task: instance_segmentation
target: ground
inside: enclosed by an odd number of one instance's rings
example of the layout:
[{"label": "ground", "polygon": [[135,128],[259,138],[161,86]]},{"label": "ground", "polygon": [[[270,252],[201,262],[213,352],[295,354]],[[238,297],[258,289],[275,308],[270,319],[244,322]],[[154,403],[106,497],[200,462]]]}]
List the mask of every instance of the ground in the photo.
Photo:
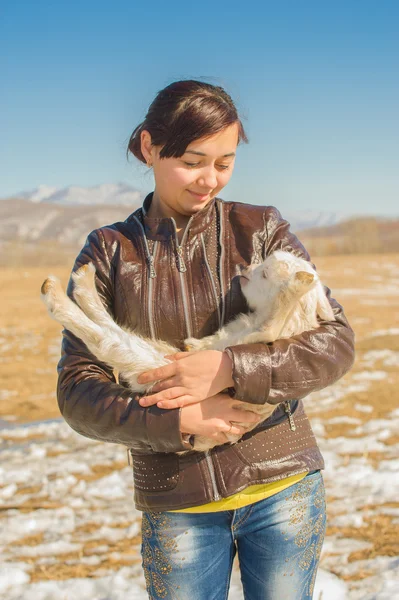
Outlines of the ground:
[{"label": "ground", "polygon": [[[60,417],[55,395],[56,367],[60,352],[61,326],[50,319],[40,299],[40,284],[50,272],[59,277],[65,288],[69,274],[68,268],[37,268],[1,269],[0,350],[0,451],[0,548],[2,555],[0,566],[0,597],[9,600],[49,600],[55,597],[76,598],[77,580],[81,600],[92,599],[146,598],[140,555],[140,513],[133,508],[132,473],[123,447],[91,441],[73,432]],[[328,527],[314,599],[392,600],[396,597],[393,586],[398,573],[398,504],[399,380],[399,280],[399,254],[378,254],[314,258],[322,280],[341,304],[356,334],[356,360],[353,369],[335,384],[306,398],[304,403],[326,462],[324,474],[328,500]],[[235,570],[229,600],[242,598],[238,574]]]}]

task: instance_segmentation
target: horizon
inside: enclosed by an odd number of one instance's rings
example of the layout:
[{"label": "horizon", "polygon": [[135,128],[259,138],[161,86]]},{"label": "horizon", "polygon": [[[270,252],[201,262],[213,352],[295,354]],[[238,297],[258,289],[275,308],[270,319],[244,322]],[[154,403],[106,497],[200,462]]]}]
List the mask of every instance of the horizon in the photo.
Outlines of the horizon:
[{"label": "horizon", "polygon": [[[133,193],[137,192],[143,195],[143,199],[152,190],[144,191],[134,187],[128,182],[119,181],[117,182],[105,182],[88,186],[81,186],[77,184],[72,184],[68,186],[57,188],[43,184],[32,190],[22,190],[14,195],[0,197],[0,202],[9,200],[18,199],[25,200],[34,204],[42,203],[46,203],[47,199],[60,192],[69,188],[80,188],[86,190],[109,185],[129,187]],[[363,218],[372,217],[391,220],[399,219],[399,211],[387,213],[356,211],[324,209],[303,207],[300,209],[288,208],[284,214],[297,215],[302,214],[308,216],[309,213],[316,213],[324,215],[340,215],[342,220],[354,218]],[[49,204],[53,203],[59,206],[102,206],[117,207],[124,206],[129,207],[129,204],[125,203],[120,204],[103,202],[95,203],[89,203],[69,202],[65,204],[55,202],[50,199]],[[22,194],[33,193],[42,188],[54,190],[49,195],[42,199],[34,200],[22,196]],[[217,196],[218,197],[227,200],[222,193]],[[137,205],[132,202],[132,207]],[[141,205],[140,201],[137,206]]]}]

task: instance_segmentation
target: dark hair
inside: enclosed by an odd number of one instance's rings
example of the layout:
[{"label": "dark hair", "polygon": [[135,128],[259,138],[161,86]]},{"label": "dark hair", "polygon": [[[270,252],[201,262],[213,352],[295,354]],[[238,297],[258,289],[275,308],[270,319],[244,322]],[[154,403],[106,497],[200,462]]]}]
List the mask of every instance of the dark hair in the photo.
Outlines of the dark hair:
[{"label": "dark hair", "polygon": [[194,140],[210,136],[233,124],[238,122],[238,144],[242,141],[249,143],[239,116],[237,110],[231,98],[222,87],[195,80],[180,80],[172,83],[160,91],[151,104],[143,122],[135,128],[128,143],[127,154],[131,152],[139,161],[147,163],[141,151],[141,132],[145,130],[149,131],[153,145],[163,146],[160,152],[160,158],[179,157],[183,155],[188,145]]}]

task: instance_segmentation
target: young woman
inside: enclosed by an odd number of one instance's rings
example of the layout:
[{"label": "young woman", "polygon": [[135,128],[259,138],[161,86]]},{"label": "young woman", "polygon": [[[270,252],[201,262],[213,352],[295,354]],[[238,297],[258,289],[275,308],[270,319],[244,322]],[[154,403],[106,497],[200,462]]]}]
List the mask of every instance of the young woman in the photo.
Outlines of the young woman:
[{"label": "young woman", "polygon": [[[260,343],[232,346],[223,351],[179,352],[167,366],[141,374],[141,383],[159,380],[149,395],[133,395],[105,364],[99,362],[71,332],[64,330],[57,391],[60,410],[71,427],[86,437],[127,445],[132,456],[136,507],[142,511],[142,561],[149,599],[224,600],[228,595],[233,558],[238,554],[245,599],[292,600],[311,598],[325,530],[325,498],[321,471],[325,467],[301,399],[339,379],[351,368],[354,356],[354,335],[341,307],[324,288],[335,315],[335,321],[320,321],[320,327],[294,337],[269,344]],[[172,83],[156,95],[143,122],[133,132],[127,149],[140,161],[153,168],[155,188],[126,220],[92,231],[75,262],[74,270],[92,260],[97,270],[97,287],[106,306],[117,322],[148,337],[164,339],[183,350],[185,337],[209,335],[240,312],[249,310],[239,284],[240,268],[249,265],[253,257],[260,261],[277,248],[311,259],[275,206],[223,201],[219,195],[233,173],[238,143],[248,141],[231,97],[221,87],[186,79]],[[255,423],[259,416],[233,408],[237,400],[270,405],[270,416],[250,432],[235,422]],[[205,435],[219,442],[210,452],[191,451],[195,434]],[[227,431],[244,434],[237,444],[226,444]],[[72,298],[72,280],[67,291]]]}]

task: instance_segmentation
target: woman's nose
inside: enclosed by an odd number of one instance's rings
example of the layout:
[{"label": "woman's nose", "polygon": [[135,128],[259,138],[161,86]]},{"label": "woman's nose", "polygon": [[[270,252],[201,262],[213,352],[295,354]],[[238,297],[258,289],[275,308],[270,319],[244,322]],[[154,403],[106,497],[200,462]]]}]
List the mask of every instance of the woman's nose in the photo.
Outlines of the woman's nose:
[{"label": "woman's nose", "polygon": [[211,167],[211,168],[207,169],[205,173],[203,172],[201,176],[198,181],[199,185],[213,189],[217,187],[218,180],[217,179],[217,173],[215,169]]}]

